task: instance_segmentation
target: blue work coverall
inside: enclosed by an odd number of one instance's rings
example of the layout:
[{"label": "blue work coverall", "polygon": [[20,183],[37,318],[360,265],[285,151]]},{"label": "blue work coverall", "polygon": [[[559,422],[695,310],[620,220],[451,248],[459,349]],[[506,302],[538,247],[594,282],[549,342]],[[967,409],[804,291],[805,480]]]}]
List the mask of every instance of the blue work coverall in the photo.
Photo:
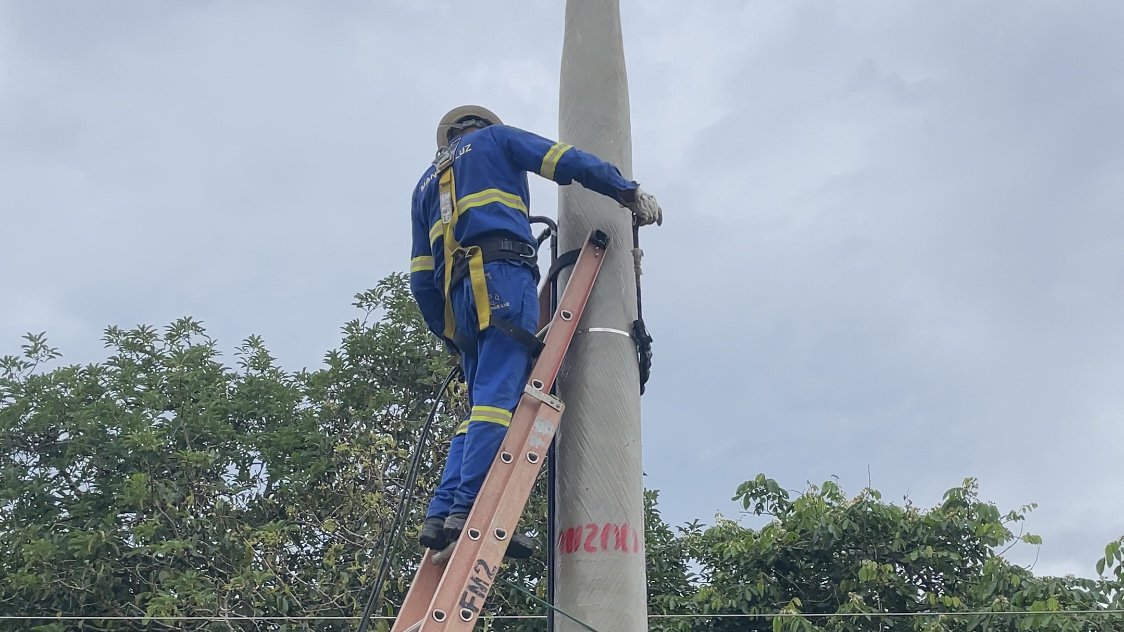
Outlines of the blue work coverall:
[{"label": "blue work coverall", "polygon": [[[466,277],[445,290],[445,260],[450,250],[443,241],[448,228],[461,249],[475,245],[484,238],[503,237],[534,245],[535,241],[529,221],[528,171],[564,185],[576,181],[587,188],[620,201],[622,193],[637,189],[637,184],[624,178],[615,166],[577,149],[507,125],[493,125],[461,135],[450,143],[456,209],[450,218],[443,218],[439,194],[439,171],[431,164],[419,181],[412,198],[412,234],[411,289],[429,329],[449,342],[445,301],[449,301],[460,343],[471,348],[459,348],[471,409],[454,434],[440,484],[427,510],[427,518],[469,513],[505,434],[532,366],[531,351],[494,326],[480,330],[472,281]],[[530,265],[512,260],[498,260],[483,264],[491,319],[502,319],[533,333],[540,317],[535,275]]]}]

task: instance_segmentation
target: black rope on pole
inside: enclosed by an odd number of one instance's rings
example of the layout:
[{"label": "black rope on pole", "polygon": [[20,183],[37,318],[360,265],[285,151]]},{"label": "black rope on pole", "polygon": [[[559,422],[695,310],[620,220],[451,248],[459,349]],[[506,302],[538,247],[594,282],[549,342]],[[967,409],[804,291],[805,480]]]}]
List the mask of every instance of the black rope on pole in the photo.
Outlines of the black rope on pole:
[{"label": "black rope on pole", "polygon": [[633,223],[633,251],[636,288],[637,319],[633,324],[632,334],[637,347],[639,366],[639,386],[641,396],[645,393],[647,383],[650,378],[653,354],[652,349],[653,339],[644,322],[642,309],[641,274],[641,262],[642,252],[639,245],[639,224]]}]

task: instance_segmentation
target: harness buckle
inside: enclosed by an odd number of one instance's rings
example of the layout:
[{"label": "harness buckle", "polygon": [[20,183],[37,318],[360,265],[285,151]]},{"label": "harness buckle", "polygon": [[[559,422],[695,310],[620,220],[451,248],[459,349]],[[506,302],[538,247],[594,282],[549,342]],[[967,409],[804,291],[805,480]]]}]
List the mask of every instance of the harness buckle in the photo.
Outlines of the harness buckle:
[{"label": "harness buckle", "polygon": [[516,240],[509,240],[505,239],[500,243],[500,248],[514,253],[524,259],[531,259],[536,258],[537,252],[533,246],[525,242]]},{"label": "harness buckle", "polygon": [[441,148],[437,152],[433,163],[437,173],[439,174],[447,168],[452,165],[454,158],[454,154],[453,150],[455,143]]}]

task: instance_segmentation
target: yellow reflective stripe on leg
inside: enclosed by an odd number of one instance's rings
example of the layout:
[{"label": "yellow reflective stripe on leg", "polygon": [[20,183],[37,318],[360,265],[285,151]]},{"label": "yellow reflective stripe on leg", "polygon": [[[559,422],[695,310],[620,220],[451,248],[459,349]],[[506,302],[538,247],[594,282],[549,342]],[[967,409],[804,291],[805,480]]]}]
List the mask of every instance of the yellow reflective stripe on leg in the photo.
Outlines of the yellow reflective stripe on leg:
[{"label": "yellow reflective stripe on leg", "polygon": [[477,316],[479,330],[483,331],[490,326],[490,317],[491,313],[490,302],[484,269],[482,252],[479,247],[473,246],[468,249],[468,257],[469,273]]},{"label": "yellow reflective stripe on leg", "polygon": [[494,418],[486,417],[473,417],[470,422],[479,423],[490,423],[502,426],[506,428],[510,426],[511,420],[506,420]]},{"label": "yellow reflective stripe on leg", "polygon": [[471,422],[481,422],[498,424],[504,427],[510,427],[512,416],[511,412],[502,408],[490,406],[473,406],[471,412],[469,419],[463,420],[458,426],[455,433],[457,435],[465,434],[468,430]]},{"label": "yellow reflective stripe on leg", "polygon": [[428,256],[422,256],[414,257],[411,261],[411,267],[410,269],[411,273],[418,272],[433,271],[435,264],[434,257],[430,255]]},{"label": "yellow reflective stripe on leg", "polygon": [[457,200],[457,208],[462,213],[471,209],[488,204],[494,203],[498,203],[523,213],[527,215],[528,210],[523,200],[517,195],[498,189],[488,189],[469,195]]},{"label": "yellow reflective stripe on leg", "polygon": [[470,419],[474,421],[483,421],[500,424],[506,427],[510,426],[512,418],[512,413],[506,409],[490,406],[472,406]]},{"label": "yellow reflective stripe on leg", "polygon": [[511,424],[511,412],[505,408],[498,408],[495,406],[472,406],[472,416],[469,416],[469,421],[476,422],[485,422],[491,424],[498,424],[508,428]]},{"label": "yellow reflective stripe on leg", "polygon": [[553,180],[558,162],[563,154],[573,147],[563,143],[556,143],[546,154],[543,159],[539,174],[548,179]]}]

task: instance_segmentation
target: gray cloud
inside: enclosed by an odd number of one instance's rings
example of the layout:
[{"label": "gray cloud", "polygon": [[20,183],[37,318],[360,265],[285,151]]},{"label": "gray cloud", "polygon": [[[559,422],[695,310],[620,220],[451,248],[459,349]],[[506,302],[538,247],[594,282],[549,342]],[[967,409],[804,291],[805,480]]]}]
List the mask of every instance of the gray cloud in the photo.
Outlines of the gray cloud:
[{"label": "gray cloud", "polygon": [[[722,54],[731,62],[671,74],[670,94],[696,86],[716,118],[688,122],[660,143],[657,181],[672,183],[664,204],[691,212],[649,240],[664,248],[694,248],[688,269],[651,258],[648,282],[673,277],[674,294],[652,297],[680,340],[669,356],[694,359],[660,367],[674,416],[714,431],[692,434],[667,498],[692,498],[698,514],[720,503],[689,491],[761,469],[793,487],[837,473],[852,490],[865,483],[868,464],[876,486],[930,504],[962,476],[979,475],[985,494],[1008,506],[1040,501],[1030,528],[1047,535],[1042,560],[1050,569],[1088,574],[1102,544],[1123,529],[1111,508],[1121,500],[1112,459],[1094,457],[1101,442],[1120,444],[1122,400],[1115,382],[1121,371],[1121,236],[1119,167],[1123,146],[1113,121],[1122,104],[1113,60],[1120,58],[1118,10],[1049,12],[1008,5],[1009,13],[980,17],[966,7],[946,6],[933,12],[890,10],[862,15],[808,5],[780,15],[688,22],[689,36],[730,46],[742,29],[775,30]],[[664,427],[649,433],[648,444],[670,452],[683,440]],[[1073,522],[1085,525],[1077,538]]]},{"label": "gray cloud", "polygon": [[[674,522],[736,510],[728,499],[736,484],[762,470],[793,489],[837,474],[852,492],[871,479],[890,498],[908,494],[924,506],[969,474],[981,477],[984,495],[1007,508],[1037,500],[1029,527],[1047,538],[1036,571],[1089,573],[1104,541],[1123,533],[1118,469],[1105,449],[1124,440],[1122,242],[1124,80],[1118,73],[1124,10],[1111,3],[884,5],[719,2],[691,10],[672,2],[626,2],[623,10],[633,109],[635,175],[664,203],[669,222],[645,233],[646,313],[658,340],[656,373],[645,403],[647,472]],[[287,367],[315,366],[351,313],[349,298],[406,261],[408,192],[430,157],[433,121],[456,102],[486,102],[513,124],[555,135],[562,10],[557,2],[506,2],[480,15],[452,2],[368,3],[11,3],[0,5],[0,176],[6,285],[0,332],[12,352],[21,333],[46,329],[71,362],[98,359],[100,329],[107,324],[163,323],[186,313],[203,319],[229,350],[245,335],[261,332]],[[537,211],[554,212],[553,186],[533,185]]]}]

